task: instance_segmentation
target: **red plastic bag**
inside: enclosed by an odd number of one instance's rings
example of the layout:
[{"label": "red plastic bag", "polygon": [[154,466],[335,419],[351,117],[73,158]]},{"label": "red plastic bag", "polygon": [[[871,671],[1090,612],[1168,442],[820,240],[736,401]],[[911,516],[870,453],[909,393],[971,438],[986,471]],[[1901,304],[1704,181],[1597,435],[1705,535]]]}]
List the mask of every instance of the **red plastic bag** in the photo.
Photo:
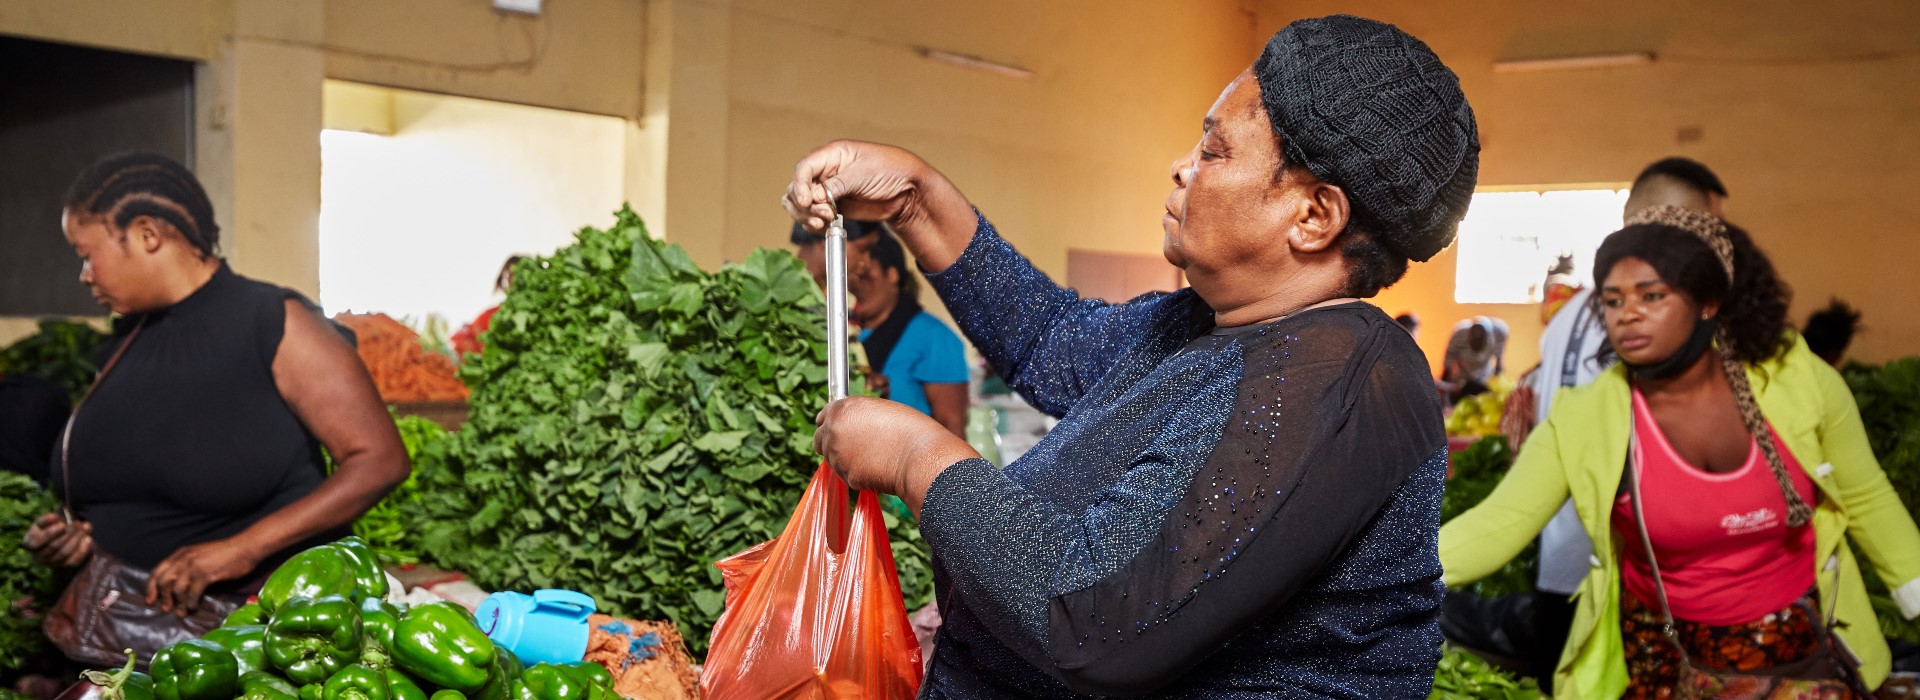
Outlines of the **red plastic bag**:
[{"label": "red plastic bag", "polygon": [[847,506],[848,485],[822,463],[781,536],[718,562],[727,590],[724,611],[715,625],[700,685],[706,700],[752,700],[834,698],[913,698],[923,678],[920,651],[908,620],[877,495],[862,491],[850,518]]}]

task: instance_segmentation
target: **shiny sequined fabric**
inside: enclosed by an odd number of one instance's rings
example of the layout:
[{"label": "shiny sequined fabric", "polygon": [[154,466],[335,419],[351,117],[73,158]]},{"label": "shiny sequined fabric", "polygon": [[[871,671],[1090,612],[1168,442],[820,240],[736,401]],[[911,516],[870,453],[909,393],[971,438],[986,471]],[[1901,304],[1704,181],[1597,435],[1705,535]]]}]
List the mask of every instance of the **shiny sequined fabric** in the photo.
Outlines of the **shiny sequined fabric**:
[{"label": "shiny sequined fabric", "polygon": [[926,499],[921,527],[933,550],[945,620],[923,696],[933,698],[1078,697],[1088,696],[1417,698],[1428,694],[1440,640],[1435,620],[1441,589],[1436,543],[1446,453],[1438,406],[1424,360],[1407,335],[1375,307],[1358,303],[1317,309],[1262,326],[1211,329],[1211,311],[1191,291],[1150,295],[1117,306],[1078,298],[1039,273],[982,219],[970,247],[953,266],[929,278],[962,328],[1013,389],[1063,421],[1027,455],[1002,470],[980,459],[957,463],[937,478]]}]

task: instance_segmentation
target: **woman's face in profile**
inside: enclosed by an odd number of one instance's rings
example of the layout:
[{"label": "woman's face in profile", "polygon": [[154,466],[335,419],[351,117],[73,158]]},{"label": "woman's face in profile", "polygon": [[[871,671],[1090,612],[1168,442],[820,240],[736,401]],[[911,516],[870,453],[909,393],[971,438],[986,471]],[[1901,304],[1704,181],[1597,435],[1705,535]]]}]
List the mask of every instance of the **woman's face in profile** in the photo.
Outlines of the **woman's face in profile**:
[{"label": "woman's face in profile", "polygon": [[1651,264],[1638,257],[1624,257],[1614,264],[1601,286],[1600,299],[1603,319],[1610,343],[1619,357],[1630,365],[1647,365],[1657,363],[1670,357],[1686,343],[1702,313],[1702,308],[1683,292],[1669,285]]},{"label": "woman's face in profile", "polygon": [[103,217],[78,215],[63,210],[62,225],[64,236],[81,261],[79,281],[88,287],[95,302],[118,314],[126,314],[139,311],[138,277],[132,249],[125,233],[112,231]]},{"label": "woman's face in profile", "polygon": [[1171,165],[1175,187],[1165,202],[1163,251],[1169,262],[1195,276],[1255,260],[1260,248],[1284,244],[1287,214],[1295,209],[1278,172],[1282,161],[1276,136],[1260,100],[1260,87],[1251,72],[1244,72],[1229,85],[1205,116],[1202,135],[1192,150]]}]

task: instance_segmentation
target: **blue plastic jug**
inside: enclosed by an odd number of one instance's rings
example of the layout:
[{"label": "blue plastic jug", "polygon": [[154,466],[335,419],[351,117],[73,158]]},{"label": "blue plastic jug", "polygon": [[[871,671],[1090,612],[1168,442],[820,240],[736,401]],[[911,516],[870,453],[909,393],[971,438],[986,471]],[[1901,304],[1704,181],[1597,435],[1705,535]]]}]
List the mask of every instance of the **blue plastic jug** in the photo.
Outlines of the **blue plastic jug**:
[{"label": "blue plastic jug", "polygon": [[490,595],[475,612],[479,627],[494,641],[510,650],[528,666],[543,662],[556,664],[576,662],[583,660],[589,638],[588,617],[596,611],[595,601],[591,597],[577,591],[558,589],[535,590],[531,595],[515,592],[500,592]]}]

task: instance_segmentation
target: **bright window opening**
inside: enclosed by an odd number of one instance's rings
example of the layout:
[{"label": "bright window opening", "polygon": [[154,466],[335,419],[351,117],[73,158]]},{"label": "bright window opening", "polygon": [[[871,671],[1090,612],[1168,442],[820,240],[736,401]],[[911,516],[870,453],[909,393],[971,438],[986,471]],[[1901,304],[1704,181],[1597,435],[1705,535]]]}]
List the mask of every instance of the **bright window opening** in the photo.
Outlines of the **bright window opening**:
[{"label": "bright window opening", "polygon": [[1477,192],[1459,229],[1455,299],[1456,303],[1517,304],[1540,302],[1544,279],[1557,258],[1563,254],[1573,256],[1575,279],[1589,279],[1594,252],[1603,239],[1621,226],[1622,211],[1629,192],[1625,189]]}]

